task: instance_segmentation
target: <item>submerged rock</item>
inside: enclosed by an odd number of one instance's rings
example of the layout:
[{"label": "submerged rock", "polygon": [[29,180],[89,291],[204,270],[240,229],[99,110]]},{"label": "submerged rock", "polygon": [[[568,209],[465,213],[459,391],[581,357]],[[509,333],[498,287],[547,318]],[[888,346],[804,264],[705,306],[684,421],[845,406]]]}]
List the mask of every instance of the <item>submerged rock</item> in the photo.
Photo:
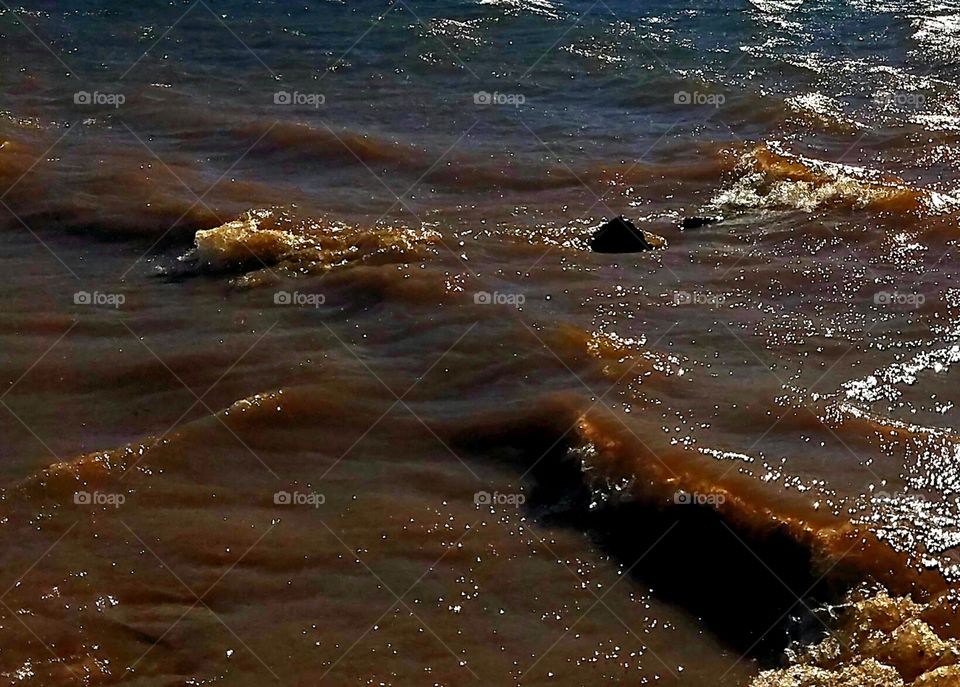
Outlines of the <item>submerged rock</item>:
[{"label": "submerged rock", "polygon": [[594,232],[589,241],[589,246],[594,252],[605,253],[630,253],[646,251],[665,246],[665,239],[639,229],[631,222],[620,216],[603,224]]},{"label": "submerged rock", "polygon": [[716,216],[694,216],[682,218],[681,227],[684,229],[693,229],[700,228],[707,225],[718,223],[723,221],[723,216],[718,215]]}]

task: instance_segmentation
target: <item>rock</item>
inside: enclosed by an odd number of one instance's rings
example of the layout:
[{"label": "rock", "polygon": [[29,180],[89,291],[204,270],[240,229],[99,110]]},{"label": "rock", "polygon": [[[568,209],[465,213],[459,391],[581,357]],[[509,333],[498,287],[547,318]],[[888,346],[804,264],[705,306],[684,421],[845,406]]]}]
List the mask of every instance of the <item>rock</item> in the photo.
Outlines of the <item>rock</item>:
[{"label": "rock", "polygon": [[621,216],[605,223],[594,232],[589,241],[589,246],[594,252],[605,253],[631,253],[651,250],[665,245],[665,241],[661,238],[637,228],[633,223]]},{"label": "rock", "polygon": [[711,224],[722,222],[724,218],[721,216],[693,216],[683,218],[681,222],[681,227],[684,229],[696,229]]}]

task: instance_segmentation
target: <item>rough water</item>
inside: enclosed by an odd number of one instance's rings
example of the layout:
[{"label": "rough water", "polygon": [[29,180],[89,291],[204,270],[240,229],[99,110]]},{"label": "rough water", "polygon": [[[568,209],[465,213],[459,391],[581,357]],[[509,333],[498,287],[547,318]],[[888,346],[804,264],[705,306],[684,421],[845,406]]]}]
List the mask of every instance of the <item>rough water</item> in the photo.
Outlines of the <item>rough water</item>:
[{"label": "rough water", "polygon": [[[160,5],[74,2],[0,6],[0,252],[5,268],[0,305],[0,678],[9,685],[551,685],[617,684],[754,687],[937,687],[960,684],[960,437],[956,377],[960,354],[960,293],[957,288],[960,3],[770,0],[728,3],[526,0],[258,3],[178,1]],[[621,213],[643,228],[655,249],[623,256],[590,252],[591,230]]]}]

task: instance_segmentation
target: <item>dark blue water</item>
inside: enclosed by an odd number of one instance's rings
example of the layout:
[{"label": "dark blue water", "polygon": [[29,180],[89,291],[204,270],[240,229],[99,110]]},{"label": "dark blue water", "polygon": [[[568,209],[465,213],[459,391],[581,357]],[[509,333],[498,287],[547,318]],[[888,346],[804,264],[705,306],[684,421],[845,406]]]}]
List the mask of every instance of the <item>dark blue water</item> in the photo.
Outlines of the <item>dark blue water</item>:
[{"label": "dark blue water", "polygon": [[[951,58],[960,18],[945,5],[771,2],[717,3],[548,2],[509,2],[351,3],[173,3],[157,6],[49,4],[2,14],[7,47],[2,58],[9,124],[24,119],[56,136],[72,126],[63,148],[91,144],[110,166],[108,145],[136,149],[144,143],[167,164],[194,167],[207,186],[226,172],[276,188],[259,190],[262,202],[324,197],[321,204],[346,213],[362,199],[378,215],[387,208],[381,195],[400,194],[426,174],[415,195],[420,213],[444,213],[482,197],[502,216],[520,202],[551,218],[566,216],[553,194],[532,195],[526,192],[557,178],[575,188],[565,201],[583,213],[594,201],[576,189],[581,181],[597,190],[617,181],[616,172],[637,164],[690,164],[715,158],[720,148],[782,139],[814,157],[870,165],[950,190],[949,162],[936,156],[936,143],[954,136],[956,66]],[[610,201],[612,210],[628,208],[638,191],[616,188]],[[349,151],[353,135],[368,140],[368,155]],[[498,94],[499,104],[476,104],[481,93]],[[387,180],[390,191],[369,182],[371,171]],[[76,104],[77,92],[90,92],[94,105]],[[932,151],[922,160],[917,144]]]}]

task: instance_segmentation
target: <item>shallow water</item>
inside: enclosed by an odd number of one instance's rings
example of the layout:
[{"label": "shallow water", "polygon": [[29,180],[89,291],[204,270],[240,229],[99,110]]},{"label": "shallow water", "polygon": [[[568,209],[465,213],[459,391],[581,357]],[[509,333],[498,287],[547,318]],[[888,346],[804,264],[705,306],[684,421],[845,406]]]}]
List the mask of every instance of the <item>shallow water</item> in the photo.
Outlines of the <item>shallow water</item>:
[{"label": "shallow water", "polygon": [[[0,675],[11,684],[795,684],[760,669],[820,670],[809,684],[841,684],[871,660],[889,667],[879,684],[909,684],[960,656],[956,647],[936,645],[937,665],[876,647],[833,610],[849,591],[855,626],[873,603],[884,609],[878,633],[921,622],[883,594],[924,603],[924,626],[947,641],[956,636],[951,594],[960,573],[955,382],[960,357],[955,255],[958,8],[944,3],[751,2],[731,6],[506,0],[370,3],[39,4],[0,11],[4,93],[0,122]],[[619,213],[635,220],[664,244],[651,252],[606,256],[588,251],[591,229]],[[722,215],[723,222],[682,229],[683,218]],[[800,649],[826,638],[856,651]]]}]

